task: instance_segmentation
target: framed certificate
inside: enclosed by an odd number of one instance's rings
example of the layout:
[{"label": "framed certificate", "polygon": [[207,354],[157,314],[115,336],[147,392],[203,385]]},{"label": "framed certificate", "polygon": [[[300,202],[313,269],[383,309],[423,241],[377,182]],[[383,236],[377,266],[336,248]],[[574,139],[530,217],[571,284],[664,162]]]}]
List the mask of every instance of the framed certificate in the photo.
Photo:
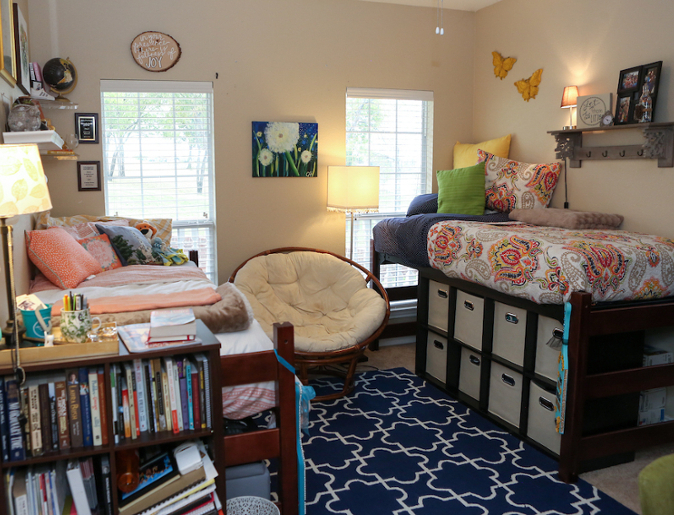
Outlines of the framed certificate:
[{"label": "framed certificate", "polygon": [[98,113],[75,113],[75,128],[77,132],[79,143],[99,143]]},{"label": "framed certificate", "polygon": [[77,161],[78,183],[78,191],[101,191],[100,170],[100,161]]}]

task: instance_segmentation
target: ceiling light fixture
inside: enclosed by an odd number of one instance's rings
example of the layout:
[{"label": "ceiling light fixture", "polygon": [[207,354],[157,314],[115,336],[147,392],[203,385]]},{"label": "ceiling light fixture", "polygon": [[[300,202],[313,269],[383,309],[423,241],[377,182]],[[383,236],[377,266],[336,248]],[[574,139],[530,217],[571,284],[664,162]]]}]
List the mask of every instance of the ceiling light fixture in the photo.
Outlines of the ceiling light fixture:
[{"label": "ceiling light fixture", "polygon": [[436,26],[435,33],[439,35],[444,35],[443,20],[443,14],[442,12],[444,8],[444,0],[438,0],[438,4],[436,16],[436,21],[437,25]]}]

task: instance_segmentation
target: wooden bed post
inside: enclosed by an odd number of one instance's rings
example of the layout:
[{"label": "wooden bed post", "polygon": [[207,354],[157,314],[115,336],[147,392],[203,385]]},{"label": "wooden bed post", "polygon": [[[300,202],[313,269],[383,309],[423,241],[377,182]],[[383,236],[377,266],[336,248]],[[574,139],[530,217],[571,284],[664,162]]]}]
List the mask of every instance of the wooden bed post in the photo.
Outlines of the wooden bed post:
[{"label": "wooden bed post", "polygon": [[571,298],[572,309],[569,326],[567,392],[565,418],[565,430],[562,436],[559,465],[559,475],[563,482],[570,483],[577,481],[578,477],[580,460],[579,461],[580,444],[582,435],[585,394],[583,386],[586,380],[589,339],[589,324],[583,321],[589,319],[592,299],[591,293],[572,293]]},{"label": "wooden bed post", "polygon": [[[295,390],[294,375],[280,361],[277,366],[279,379],[276,384],[276,395],[278,403],[278,408],[276,414],[278,427],[284,436],[280,444],[280,454],[278,462],[278,492],[281,511],[282,515],[298,515],[299,507],[298,479],[298,450],[295,445],[298,437],[295,416]],[[280,324],[276,322],[273,326],[274,345],[279,356],[287,361],[290,365],[294,366],[294,332],[292,324],[287,322]]]}]

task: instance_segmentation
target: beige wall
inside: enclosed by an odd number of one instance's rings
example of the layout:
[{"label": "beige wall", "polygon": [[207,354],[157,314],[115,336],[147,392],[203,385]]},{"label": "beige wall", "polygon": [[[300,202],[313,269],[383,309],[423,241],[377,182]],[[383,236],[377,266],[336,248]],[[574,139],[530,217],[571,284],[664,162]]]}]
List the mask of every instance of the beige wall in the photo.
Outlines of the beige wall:
[{"label": "beige wall", "polygon": [[[568,111],[560,108],[562,92],[565,85],[578,85],[581,95],[616,91],[620,69],[662,60],[663,66],[655,117],[656,122],[674,121],[674,89],[671,84],[674,59],[674,3],[669,0],[643,0],[636,3],[625,0],[503,0],[494,5],[479,11],[476,18],[473,135],[476,141],[509,133],[514,134],[510,157],[529,162],[554,161],[555,138],[546,133],[568,124]],[[569,169],[568,183],[569,201],[572,209],[616,212],[625,215],[624,229],[674,236],[672,192],[674,188],[674,168],[658,168],[655,160],[630,160],[625,162],[611,161],[585,161],[581,168]],[[544,70],[539,94],[535,100],[524,102],[514,86],[514,81],[530,76],[538,67]],[[587,137],[585,143],[599,145],[642,141],[639,129]],[[491,54],[493,50],[519,59],[504,81],[494,78]],[[553,206],[563,206],[563,188],[558,188],[553,199]]]},{"label": "beige wall", "polygon": [[[99,79],[141,79],[214,81],[217,219],[219,280],[224,282],[239,263],[256,252],[280,246],[306,246],[344,252],[344,214],[326,212],[327,165],[345,163],[345,92],[347,87],[378,87],[435,91],[435,168],[451,165],[451,144],[472,134],[472,96],[474,13],[454,11],[445,16],[445,36],[435,36],[435,9],[346,0],[209,0],[198,2],[171,0],[119,0],[103,2],[84,0],[28,0],[31,16],[31,48],[33,58],[41,63],[55,56],[70,57],[77,67],[80,82],[68,98],[79,103],[79,112],[100,112]],[[252,179],[251,174],[251,120],[317,122],[319,127],[319,176],[315,179]],[[77,192],[75,163],[51,161],[46,166],[56,216],[104,212],[104,193]],[[131,58],[129,47],[134,36],[151,29],[172,35],[181,45],[183,55],[175,67],[165,73],[151,73],[140,68]],[[74,129],[73,112],[52,113],[52,121],[63,136]],[[83,160],[102,160],[102,145],[80,145],[77,150]]]}]

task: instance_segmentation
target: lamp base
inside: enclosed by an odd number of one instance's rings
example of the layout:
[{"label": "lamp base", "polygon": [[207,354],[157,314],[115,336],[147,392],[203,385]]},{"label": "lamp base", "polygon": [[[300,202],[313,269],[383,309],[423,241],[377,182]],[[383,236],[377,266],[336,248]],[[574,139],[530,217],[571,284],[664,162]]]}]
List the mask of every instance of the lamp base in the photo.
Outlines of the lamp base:
[{"label": "lamp base", "polygon": [[562,130],[572,130],[577,128],[577,126],[575,125],[567,125],[562,127]]}]

